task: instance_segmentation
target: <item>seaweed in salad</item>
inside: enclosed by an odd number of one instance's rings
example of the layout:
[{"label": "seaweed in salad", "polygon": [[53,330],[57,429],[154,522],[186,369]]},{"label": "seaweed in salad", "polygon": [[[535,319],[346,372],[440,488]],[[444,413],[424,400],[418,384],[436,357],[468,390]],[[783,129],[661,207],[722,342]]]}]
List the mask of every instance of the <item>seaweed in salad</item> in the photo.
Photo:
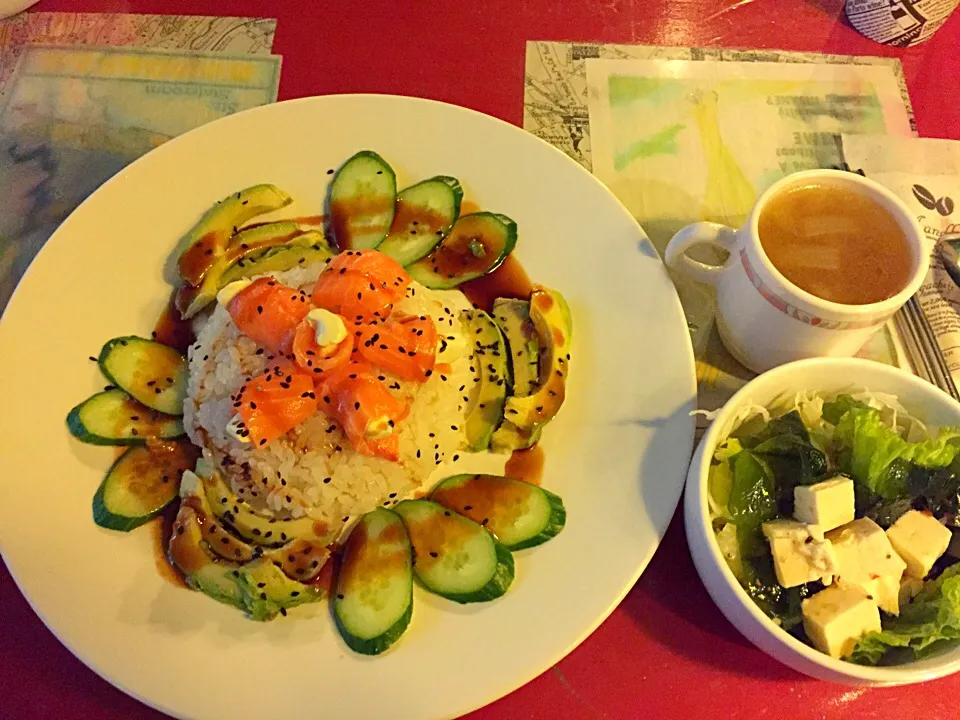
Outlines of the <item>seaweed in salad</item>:
[{"label": "seaweed in salad", "polygon": [[801,601],[825,588],[819,581],[786,588],[778,584],[772,555],[762,532],[763,522],[793,516],[795,488],[843,475],[853,480],[856,518],[868,518],[885,530],[912,509],[928,513],[954,532],[953,548],[939,558],[914,599],[903,604],[899,617],[883,613],[881,631],[870,633],[860,639],[848,660],[866,664],[891,664],[922,656],[947,641],[960,639],[960,555],[957,550],[960,527],[960,428],[944,427],[932,432],[905,411],[893,397],[876,394],[840,395],[828,401],[801,392],[787,411],[774,416],[765,408],[752,408],[715,452],[710,472],[710,501],[718,543],[732,571],[757,605],[780,626],[806,641],[802,623]]}]

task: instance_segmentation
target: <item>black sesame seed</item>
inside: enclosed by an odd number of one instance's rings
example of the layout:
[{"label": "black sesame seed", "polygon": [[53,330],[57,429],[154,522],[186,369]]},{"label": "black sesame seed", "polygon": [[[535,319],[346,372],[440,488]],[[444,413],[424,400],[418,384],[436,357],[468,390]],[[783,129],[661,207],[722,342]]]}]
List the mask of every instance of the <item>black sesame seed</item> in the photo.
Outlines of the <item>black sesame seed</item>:
[{"label": "black sesame seed", "polygon": [[433,551],[432,550],[429,554],[431,557],[436,558],[438,557],[438,553]]}]

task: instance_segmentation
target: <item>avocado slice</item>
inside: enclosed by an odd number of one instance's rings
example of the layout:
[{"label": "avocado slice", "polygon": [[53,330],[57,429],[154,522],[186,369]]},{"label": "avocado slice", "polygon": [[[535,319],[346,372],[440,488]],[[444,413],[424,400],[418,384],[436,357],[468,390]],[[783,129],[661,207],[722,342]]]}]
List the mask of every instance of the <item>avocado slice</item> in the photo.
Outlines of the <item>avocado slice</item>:
[{"label": "avocado slice", "polygon": [[223,254],[231,238],[244,223],[259,215],[285,207],[292,202],[292,197],[272,184],[263,184],[246,188],[223,199],[210,208],[181,240],[178,246],[182,249],[177,262],[179,274],[184,281],[193,286],[199,285],[210,269]]},{"label": "avocado slice", "polygon": [[511,298],[499,298],[494,301],[492,316],[505,338],[510,353],[513,381],[512,395],[522,397],[529,395],[539,387],[539,360],[540,344],[536,329],[530,318],[529,302]]},{"label": "avocado slice", "polygon": [[181,477],[180,494],[182,505],[192,507],[197,517],[202,539],[214,554],[226,560],[244,563],[253,559],[261,552],[237,537],[230,529],[219,523],[204,492],[202,482],[196,474],[186,470]]},{"label": "avocado slice", "polygon": [[467,337],[474,341],[475,366],[479,379],[479,390],[466,417],[465,432],[469,450],[476,452],[483,451],[489,447],[493,433],[503,420],[503,410],[510,379],[510,368],[506,346],[499,328],[489,315],[481,310],[476,309],[462,313]]},{"label": "avocado slice", "polygon": [[173,529],[167,552],[170,562],[184,574],[187,584],[194,589],[220,602],[234,606],[242,610],[246,610],[246,603],[237,581],[240,576],[240,566],[229,561],[219,560],[206,549],[203,539],[200,520],[196,511],[192,506],[185,504],[180,507]]},{"label": "avocado slice", "polygon": [[[499,298],[494,301],[493,310],[493,318],[502,331],[506,341],[513,375],[512,396],[525,397],[535,391],[539,385],[539,367],[540,339],[530,318],[529,302],[510,298]],[[506,452],[529,447],[539,441],[541,433],[540,427],[528,428],[519,427],[505,418],[504,421],[494,434],[491,441],[491,447],[496,452]]]},{"label": "avocado slice", "polygon": [[560,409],[565,397],[566,378],[570,359],[569,353],[572,337],[572,317],[564,297],[559,292],[534,284],[529,307],[530,316],[538,335],[541,347],[540,370],[540,384],[536,391],[525,397],[511,397],[506,400],[504,417],[517,428],[531,432],[550,421]]},{"label": "avocado slice", "polygon": [[[177,307],[184,319],[189,319],[215,300],[218,291],[225,285],[224,274],[232,270],[239,276],[250,276],[268,271],[252,272],[248,261],[263,260],[264,251],[290,246],[295,247],[299,253],[309,248],[320,249],[327,247],[322,235],[314,230],[302,234],[295,223],[279,222],[256,227],[243,232],[247,236],[244,241],[226,250],[208,270],[198,286],[185,285],[178,290],[176,300]],[[295,259],[290,266],[297,263]]]},{"label": "avocado slice", "polygon": [[314,538],[297,538],[281,547],[263,552],[262,557],[274,566],[279,568],[289,579],[308,582],[317,576],[329,558],[330,552],[320,539]]},{"label": "avocado slice", "polygon": [[206,497],[215,516],[228,525],[242,538],[248,542],[259,546],[276,547],[298,538],[309,539],[313,538],[324,542],[329,534],[329,528],[322,524],[308,517],[280,519],[265,516],[244,501],[239,499],[219,473],[213,472],[208,476],[200,476]]},{"label": "avocado slice", "polygon": [[278,613],[286,614],[286,610],[302,604],[316,602],[322,599],[325,594],[323,588],[298,582],[290,579],[271,562],[264,557],[242,566],[237,583],[251,618],[260,621],[272,620]]},{"label": "avocado slice", "polygon": [[185,502],[179,510],[168,550],[170,561],[183,572],[190,587],[220,602],[231,605],[247,612],[252,619],[262,621],[269,620],[295,606],[320,600],[324,595],[324,589],[291,580],[270,561],[260,558],[244,564],[238,564],[213,556],[204,540],[203,528],[211,519],[198,512],[193,502]]},{"label": "avocado slice", "polygon": [[334,254],[321,233],[316,231],[306,231],[285,244],[257,250],[240,258],[224,271],[218,285],[218,290],[228,284],[237,280],[258,276],[270,272],[284,272],[298,266],[320,262],[333,258]]}]

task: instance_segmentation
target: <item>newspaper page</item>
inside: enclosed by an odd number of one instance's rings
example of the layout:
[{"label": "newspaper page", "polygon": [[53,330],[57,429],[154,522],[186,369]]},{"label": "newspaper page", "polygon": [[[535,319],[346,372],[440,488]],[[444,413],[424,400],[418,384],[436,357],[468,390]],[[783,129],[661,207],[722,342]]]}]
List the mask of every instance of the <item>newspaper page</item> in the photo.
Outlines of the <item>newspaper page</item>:
[{"label": "newspaper page", "polygon": [[198,17],[35,13],[0,22],[0,184],[6,191],[4,203],[0,203],[0,312],[32,259],[63,219],[103,182],[144,153],[182,132],[233,112],[276,101],[281,58],[270,55],[275,25],[273,20]]},{"label": "newspaper page", "polygon": [[[675,230],[704,218],[737,225],[760,191],[783,175],[800,169],[841,166],[839,132],[915,134],[915,125],[898,60],[779,52],[538,42],[527,44],[524,128],[557,146],[603,180],[632,212],[660,252]],[[735,361],[724,348],[714,327],[715,300],[712,288],[674,275],[696,353],[700,408],[717,408],[755,375]],[[859,354],[895,366],[907,362],[892,326],[875,336]],[[609,84],[611,76],[624,78],[616,81],[616,105],[611,103]],[[723,258],[707,254],[701,260],[718,263]],[[708,175],[721,180],[707,183]]]},{"label": "newspaper page", "polygon": [[[924,283],[912,302],[919,312],[911,314],[909,304],[900,318],[902,335],[915,371],[959,399],[956,386],[960,383],[960,247],[960,141],[935,139],[909,139],[870,135],[842,135],[842,147],[845,161],[850,170],[860,172],[890,189],[914,212],[926,239],[930,257],[930,268]],[[938,372],[938,362],[943,362],[946,373]],[[933,341],[927,342],[927,335],[932,335]]]}]

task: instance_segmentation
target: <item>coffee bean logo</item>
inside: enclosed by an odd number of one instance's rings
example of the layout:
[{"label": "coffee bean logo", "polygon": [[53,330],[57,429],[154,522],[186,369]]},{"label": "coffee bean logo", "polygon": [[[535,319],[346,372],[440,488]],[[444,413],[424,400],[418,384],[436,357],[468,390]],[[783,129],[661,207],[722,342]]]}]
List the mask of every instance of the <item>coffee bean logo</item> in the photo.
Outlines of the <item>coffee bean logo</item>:
[{"label": "coffee bean logo", "polygon": [[949,197],[946,196],[936,201],[935,208],[939,214],[946,217],[952,213],[954,209],[954,201]]},{"label": "coffee bean logo", "polygon": [[919,203],[928,210],[932,210],[936,208],[938,202],[934,195],[927,189],[921,185],[917,184],[912,186],[912,192]]}]

